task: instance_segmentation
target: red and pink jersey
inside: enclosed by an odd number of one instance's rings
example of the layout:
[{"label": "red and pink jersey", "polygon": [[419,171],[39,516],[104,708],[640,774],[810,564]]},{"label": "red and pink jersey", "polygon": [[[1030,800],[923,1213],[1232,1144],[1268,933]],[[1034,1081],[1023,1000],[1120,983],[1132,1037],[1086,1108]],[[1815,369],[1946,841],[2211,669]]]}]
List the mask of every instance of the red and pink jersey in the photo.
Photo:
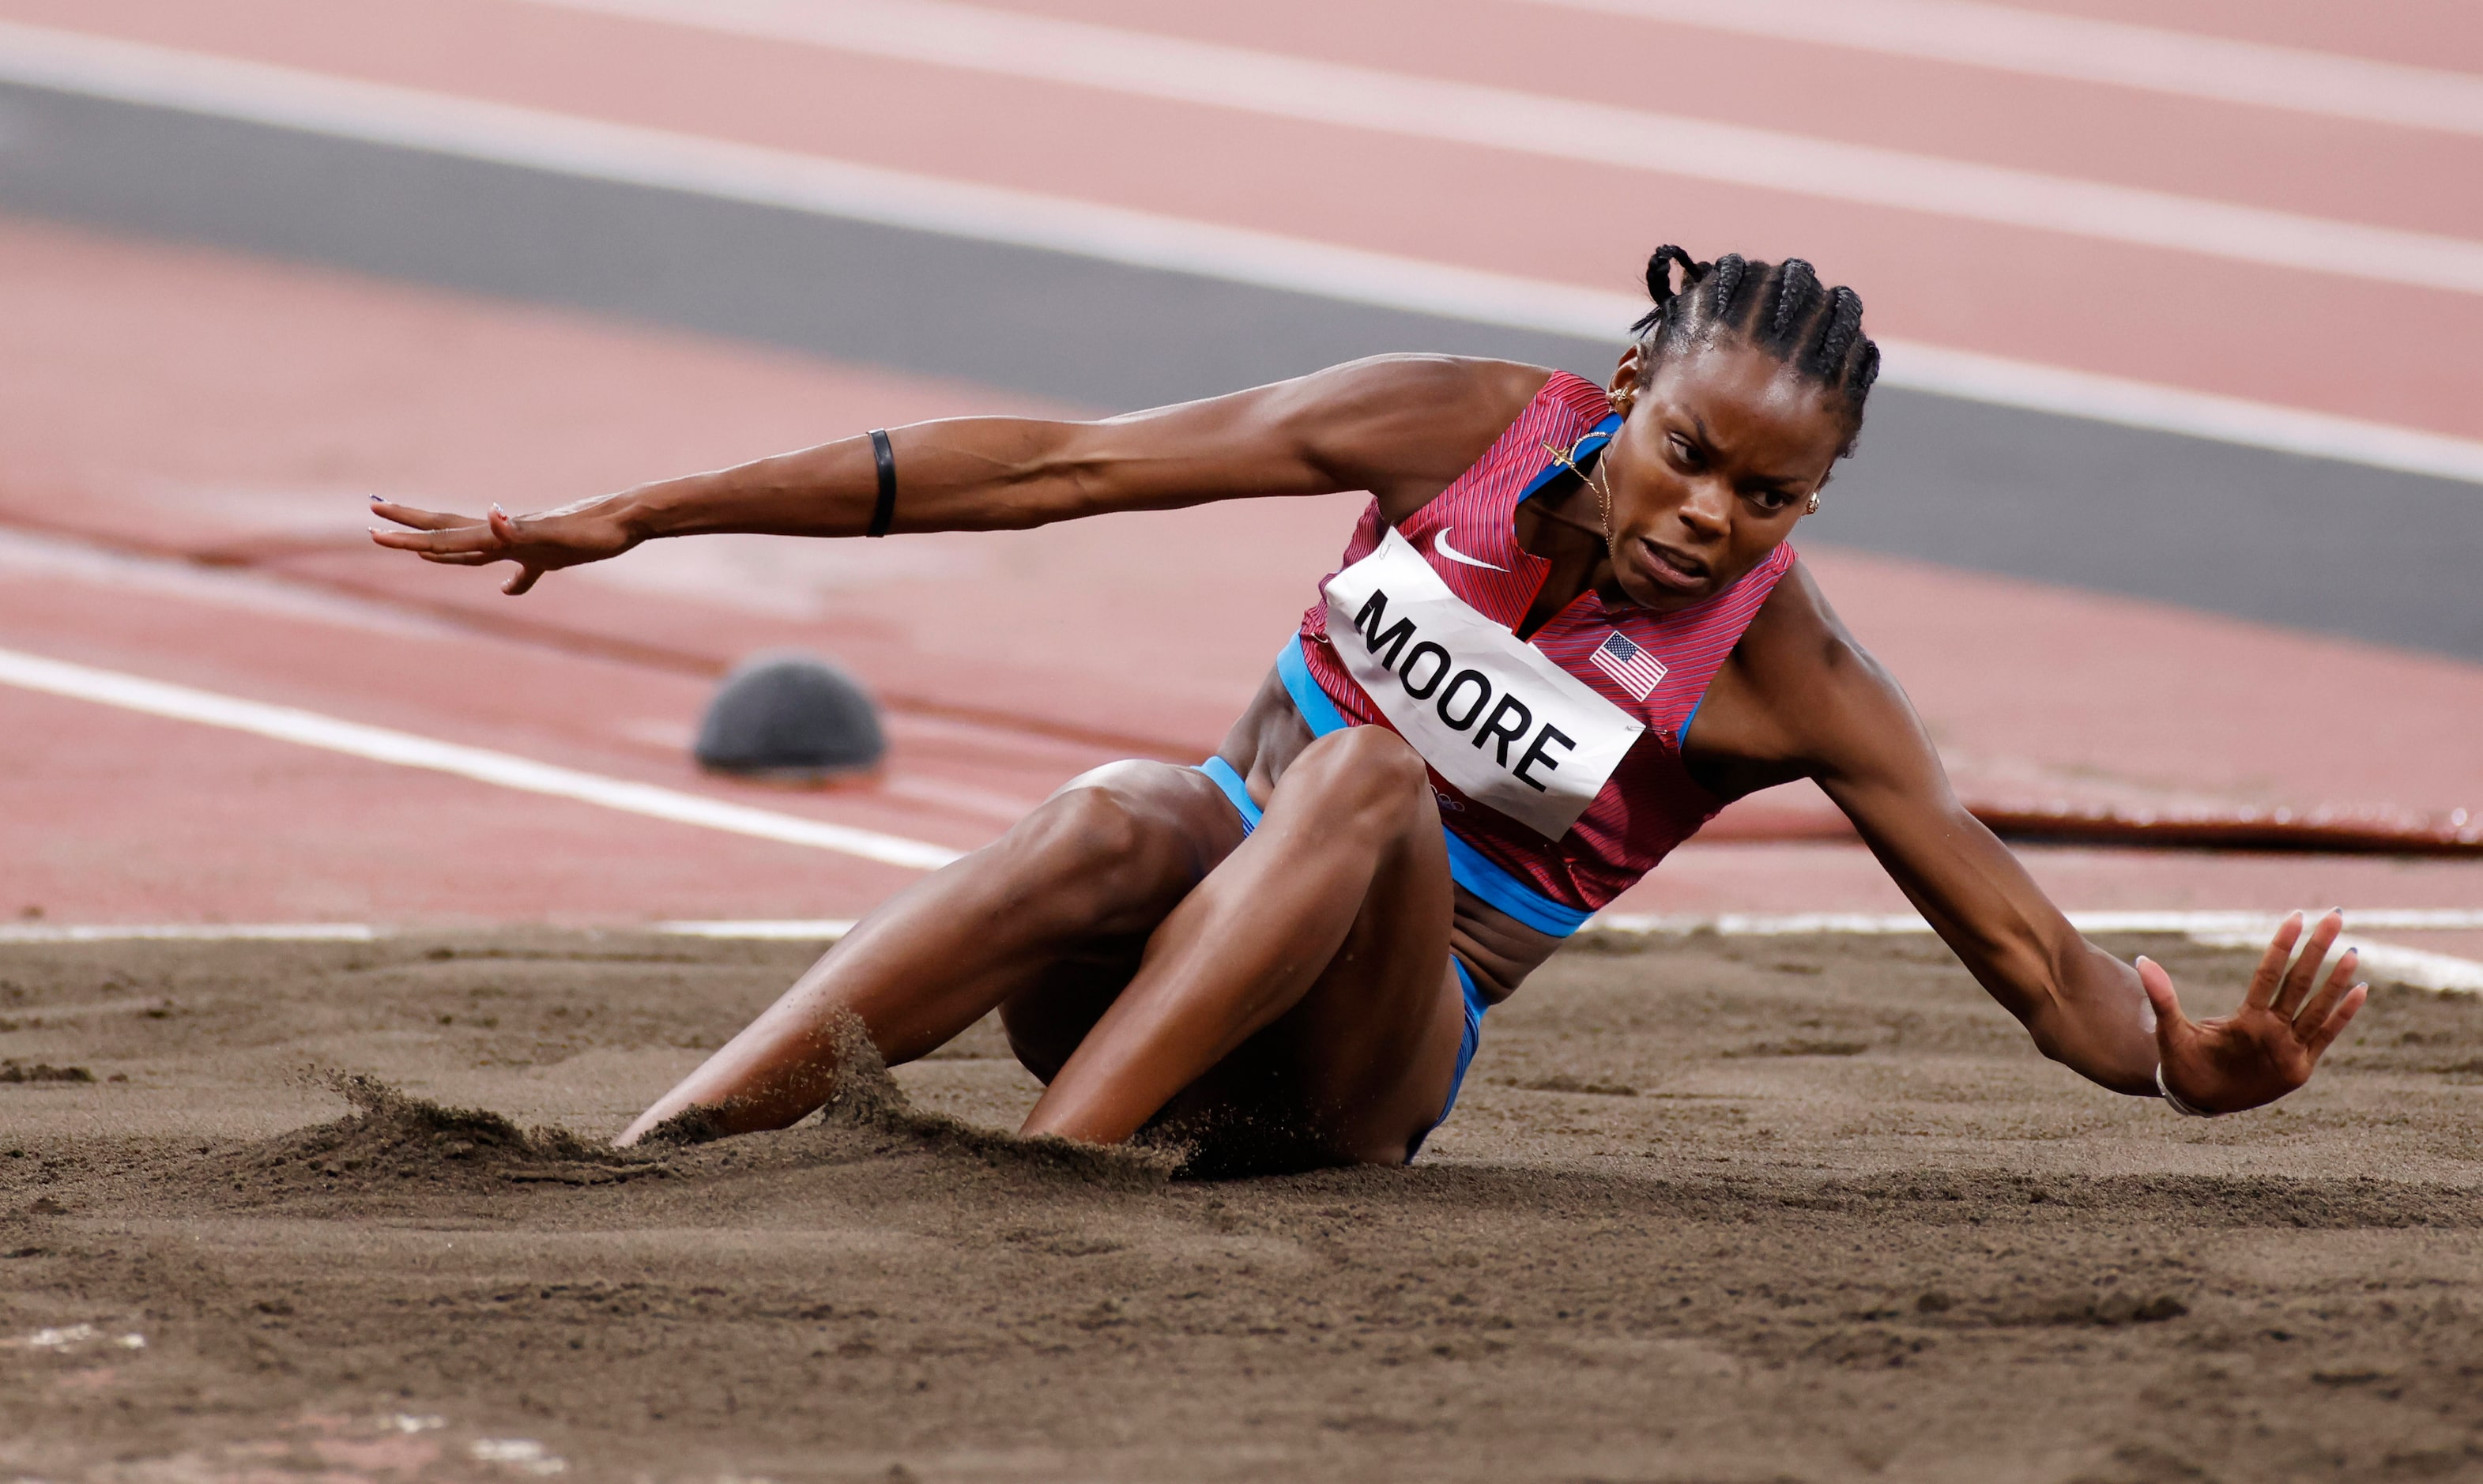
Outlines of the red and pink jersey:
[{"label": "red and pink jersey", "polygon": [[[1712,678],[1796,556],[1781,546],[1725,591],[1679,613],[1656,614],[1632,605],[1611,607],[1591,589],[1555,616],[1527,643],[1643,726],[1644,730],[1566,834],[1553,841],[1465,795],[1433,769],[1432,781],[1452,840],[1453,865],[1473,866],[1459,841],[1495,871],[1458,870],[1463,885],[1498,874],[1566,911],[1513,914],[1555,932],[1609,903],[1717,813],[1724,804],[1691,779],[1681,761],[1681,739]],[[1556,373],[1520,416],[1466,472],[1397,528],[1460,600],[1513,635],[1548,574],[1550,564],[1519,547],[1512,525],[1516,506],[1555,462],[1546,449],[1567,450],[1610,415],[1604,389],[1571,374]],[[1329,645],[1325,603],[1308,608],[1299,628],[1301,666],[1348,726],[1388,723]],[[1358,522],[1339,570],[1360,561],[1378,547],[1386,528],[1375,499]],[[1505,891],[1478,890],[1494,903]]]}]

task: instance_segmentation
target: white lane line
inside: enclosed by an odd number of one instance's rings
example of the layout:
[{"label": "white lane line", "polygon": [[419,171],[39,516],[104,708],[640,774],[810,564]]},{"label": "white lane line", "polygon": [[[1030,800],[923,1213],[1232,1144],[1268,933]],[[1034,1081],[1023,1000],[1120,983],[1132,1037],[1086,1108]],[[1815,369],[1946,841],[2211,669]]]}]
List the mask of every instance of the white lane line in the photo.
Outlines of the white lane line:
[{"label": "white lane line", "polygon": [[[836,160],[0,22],[0,79],[95,96],[557,173],[1047,251],[1423,314],[1615,342],[1645,307],[1642,298],[1075,200],[868,167]],[[2483,442],[1924,344],[1883,339],[1885,385],[2446,479],[2483,483]]]},{"label": "white lane line", "polygon": [[1277,118],[1506,150],[2337,276],[2483,295],[2483,243],[1660,113],[1432,78],[936,0],[532,0],[546,5]]},{"label": "white lane line", "polygon": [[1830,46],[2426,130],[2483,136],[2483,77],[2337,54],[1962,0],[1533,0],[1539,4],[1791,41]]},{"label": "white lane line", "polygon": [[[0,527],[0,580],[68,580],[120,591],[212,604],[228,609],[395,637],[414,635],[470,639],[471,633],[429,615],[372,600],[295,585],[263,570],[204,566],[166,557],[131,554],[85,540]],[[348,507],[360,503],[359,496],[345,495],[337,502]]]},{"label": "white lane line", "polygon": [[1884,358],[1882,384],[1997,406],[2012,407],[2295,455],[2470,483],[2483,483],[2483,442],[2243,399],[1929,345],[1881,339]]},{"label": "white lane line", "polygon": [[934,869],[959,858],[963,852],[917,840],[743,806],[668,788],[598,775],[491,751],[25,653],[0,649],[0,683],[182,721],[230,729],[390,764],[442,773],[524,792],[563,798],[649,818],[820,849],[914,869]]}]

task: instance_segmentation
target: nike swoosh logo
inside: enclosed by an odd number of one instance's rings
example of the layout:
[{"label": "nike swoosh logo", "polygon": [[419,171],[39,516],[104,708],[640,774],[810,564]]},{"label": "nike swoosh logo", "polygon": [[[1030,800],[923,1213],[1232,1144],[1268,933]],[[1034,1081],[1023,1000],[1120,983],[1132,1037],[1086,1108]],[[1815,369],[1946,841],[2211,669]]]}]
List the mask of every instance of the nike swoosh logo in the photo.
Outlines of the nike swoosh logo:
[{"label": "nike swoosh logo", "polygon": [[1449,542],[1450,531],[1444,529],[1434,537],[1434,549],[1437,554],[1458,564],[1498,571],[1506,572],[1507,569],[1477,559],[1455,549]]}]

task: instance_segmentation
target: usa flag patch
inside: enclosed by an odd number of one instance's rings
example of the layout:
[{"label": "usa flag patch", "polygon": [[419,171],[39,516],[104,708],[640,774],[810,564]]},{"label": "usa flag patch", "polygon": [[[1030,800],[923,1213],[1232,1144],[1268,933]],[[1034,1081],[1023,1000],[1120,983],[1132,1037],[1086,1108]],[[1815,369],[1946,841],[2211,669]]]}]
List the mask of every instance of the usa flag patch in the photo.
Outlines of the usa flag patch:
[{"label": "usa flag patch", "polygon": [[1667,668],[1647,650],[1615,630],[1589,656],[1591,663],[1613,678],[1637,702],[1643,702],[1667,673]]}]

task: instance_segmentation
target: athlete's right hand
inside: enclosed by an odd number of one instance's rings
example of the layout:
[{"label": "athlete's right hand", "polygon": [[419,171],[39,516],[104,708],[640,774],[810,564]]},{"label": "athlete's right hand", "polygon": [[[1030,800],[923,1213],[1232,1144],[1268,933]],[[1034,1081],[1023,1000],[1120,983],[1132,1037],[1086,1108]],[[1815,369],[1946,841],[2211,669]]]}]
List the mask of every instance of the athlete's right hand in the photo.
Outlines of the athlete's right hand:
[{"label": "athlete's right hand", "polygon": [[2195,1109],[2212,1113],[2238,1111],[2269,1103],[2307,1083],[2323,1052],[2336,1041],[2366,1000],[2368,986],[2353,980],[2359,954],[2348,948],[2322,982],[2320,971],[2345,922],[2341,908],[2320,918],[2297,957],[2293,951],[2305,929],[2303,914],[2293,913],[2279,926],[2239,1008],[2232,1016],[2193,1020],[2184,1014],[2171,977],[2160,966],[2141,956],[2135,967],[2155,1015],[2159,1086]]},{"label": "athlete's right hand", "polygon": [[630,549],[642,537],[618,516],[618,499],[606,495],[538,515],[512,517],[494,503],[483,518],[427,511],[374,498],[371,508],[375,514],[410,530],[373,529],[372,536],[377,544],[414,553],[427,561],[447,565],[479,566],[507,561],[520,569],[502,587],[510,596],[527,593],[544,572],[605,559]]}]

